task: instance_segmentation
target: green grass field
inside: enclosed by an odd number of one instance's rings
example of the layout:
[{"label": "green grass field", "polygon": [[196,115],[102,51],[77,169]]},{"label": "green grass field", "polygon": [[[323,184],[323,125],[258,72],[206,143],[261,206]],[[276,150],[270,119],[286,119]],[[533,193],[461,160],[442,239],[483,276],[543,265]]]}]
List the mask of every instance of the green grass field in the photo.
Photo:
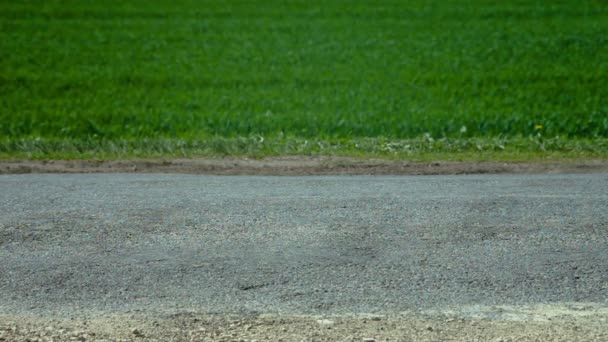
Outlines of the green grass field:
[{"label": "green grass field", "polygon": [[608,7],[606,0],[536,1],[461,0],[359,1],[334,0],[278,1],[188,1],[180,0],[94,1],[74,0],[66,1],[4,1],[0,3],[0,158],[172,156],[221,155],[333,154],[414,157],[420,153],[457,153],[471,155],[485,151],[511,156],[554,155],[608,157]]}]

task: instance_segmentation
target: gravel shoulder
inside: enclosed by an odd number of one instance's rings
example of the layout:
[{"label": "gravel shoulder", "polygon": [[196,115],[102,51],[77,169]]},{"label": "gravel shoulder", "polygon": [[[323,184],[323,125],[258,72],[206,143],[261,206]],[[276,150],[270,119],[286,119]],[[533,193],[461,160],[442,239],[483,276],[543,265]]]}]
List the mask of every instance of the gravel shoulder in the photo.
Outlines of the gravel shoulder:
[{"label": "gravel shoulder", "polygon": [[481,316],[466,316],[453,312],[421,316],[401,315],[382,316],[378,315],[324,316],[262,315],[253,316],[235,315],[208,315],[189,313],[160,317],[147,317],[143,314],[104,317],[60,319],[49,317],[0,315],[0,340],[7,341],[19,340],[33,341],[230,341],[458,341],[600,341],[608,339],[608,310],[590,306],[584,307],[551,305],[527,308],[519,310],[515,308],[505,309],[511,314],[500,319],[491,319]]},{"label": "gravel shoulder", "polygon": [[577,173],[608,172],[608,160],[578,160],[519,162],[495,162],[491,161],[475,162],[442,161],[426,162],[414,162],[405,160],[361,159],[342,157],[318,157],[292,156],[290,157],[273,157],[261,159],[232,158],[214,159],[163,159],[99,160],[0,160],[0,174],[45,173],[157,173],[223,175],[288,175],[292,176],[305,175],[439,175],[462,174],[496,174]]}]

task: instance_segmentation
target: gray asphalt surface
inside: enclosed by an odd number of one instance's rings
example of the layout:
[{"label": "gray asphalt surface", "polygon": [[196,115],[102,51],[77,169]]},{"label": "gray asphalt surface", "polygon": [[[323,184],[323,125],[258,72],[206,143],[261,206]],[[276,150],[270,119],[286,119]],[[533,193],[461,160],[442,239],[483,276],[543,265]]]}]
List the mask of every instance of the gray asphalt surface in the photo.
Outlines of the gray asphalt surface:
[{"label": "gray asphalt surface", "polygon": [[298,314],[395,313],[406,311],[480,306],[581,302],[608,305],[608,174],[564,175],[504,175],[387,177],[230,177],[210,176],[93,174],[87,175],[0,175],[0,312],[46,314],[155,312],[160,314],[188,311],[211,313],[283,313]]}]

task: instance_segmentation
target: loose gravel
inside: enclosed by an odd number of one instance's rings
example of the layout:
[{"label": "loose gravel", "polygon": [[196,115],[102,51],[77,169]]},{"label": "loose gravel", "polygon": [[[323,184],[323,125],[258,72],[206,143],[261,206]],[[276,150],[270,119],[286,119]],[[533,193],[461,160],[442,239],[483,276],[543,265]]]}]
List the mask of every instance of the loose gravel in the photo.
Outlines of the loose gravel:
[{"label": "loose gravel", "polygon": [[392,341],[492,341],[496,342],[521,341],[608,341],[607,315],[603,313],[592,318],[572,316],[554,317],[550,320],[497,320],[461,318],[452,316],[416,317],[388,316],[298,316],[266,315],[257,316],[180,314],[168,317],[147,318],[132,316],[113,316],[105,318],[83,319],[55,319],[46,317],[0,316],[0,341],[190,341],[352,341],[369,342]]}]

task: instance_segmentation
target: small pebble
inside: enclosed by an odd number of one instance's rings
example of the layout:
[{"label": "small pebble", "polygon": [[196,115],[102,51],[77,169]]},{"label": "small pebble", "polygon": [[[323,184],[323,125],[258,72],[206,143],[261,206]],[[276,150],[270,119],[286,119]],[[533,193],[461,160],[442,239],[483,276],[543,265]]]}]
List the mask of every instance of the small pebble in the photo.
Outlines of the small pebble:
[{"label": "small pebble", "polygon": [[333,325],[334,323],[334,321],[326,319],[321,319],[316,321],[318,322],[316,323],[323,325]]}]

